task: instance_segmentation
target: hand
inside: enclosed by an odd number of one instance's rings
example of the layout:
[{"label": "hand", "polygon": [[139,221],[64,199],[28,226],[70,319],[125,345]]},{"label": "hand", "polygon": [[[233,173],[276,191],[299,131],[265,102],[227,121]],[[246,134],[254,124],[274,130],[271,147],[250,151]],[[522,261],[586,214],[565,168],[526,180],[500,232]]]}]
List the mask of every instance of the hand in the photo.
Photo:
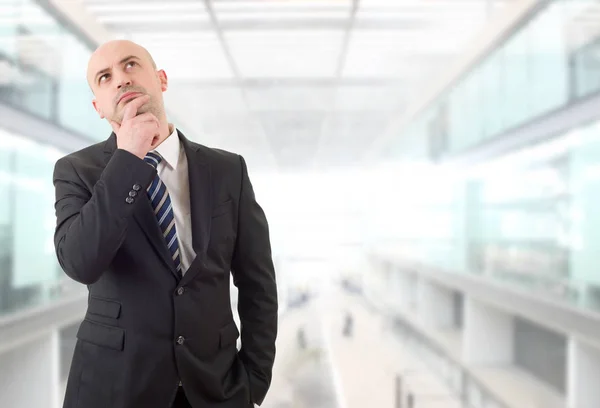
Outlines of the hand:
[{"label": "hand", "polygon": [[150,151],[154,141],[160,137],[159,129],[160,125],[159,121],[154,114],[148,112],[137,115],[137,111],[142,105],[150,100],[150,95],[144,95],[134,99],[127,104],[124,111],[124,115],[121,124],[111,120],[110,123],[113,130],[117,137],[117,147],[128,151],[141,159]]}]

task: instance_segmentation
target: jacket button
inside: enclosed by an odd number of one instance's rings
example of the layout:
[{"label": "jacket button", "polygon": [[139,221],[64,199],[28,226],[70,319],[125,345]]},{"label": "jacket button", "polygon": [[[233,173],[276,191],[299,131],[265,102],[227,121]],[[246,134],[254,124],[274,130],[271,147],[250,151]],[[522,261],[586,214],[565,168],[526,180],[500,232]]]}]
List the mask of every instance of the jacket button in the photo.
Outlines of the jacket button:
[{"label": "jacket button", "polygon": [[185,340],[183,336],[179,336],[177,339],[177,343],[180,345],[182,345],[183,344]]},{"label": "jacket button", "polygon": [[137,193],[136,191],[132,190],[129,192],[129,196],[132,197],[136,197]]},{"label": "jacket button", "polygon": [[185,289],[183,287],[179,287],[177,290],[177,294],[180,296],[184,293]]},{"label": "jacket button", "polygon": [[125,201],[129,204],[133,203],[134,201],[135,200],[131,197],[127,197]]},{"label": "jacket button", "polygon": [[139,191],[141,188],[142,187],[138,184],[134,184],[132,187],[134,191]]}]

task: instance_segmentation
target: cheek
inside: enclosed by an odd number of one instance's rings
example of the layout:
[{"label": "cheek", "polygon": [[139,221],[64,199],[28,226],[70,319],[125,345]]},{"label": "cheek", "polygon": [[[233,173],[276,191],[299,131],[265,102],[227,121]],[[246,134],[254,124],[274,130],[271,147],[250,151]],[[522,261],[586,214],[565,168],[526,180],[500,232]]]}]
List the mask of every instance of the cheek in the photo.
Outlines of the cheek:
[{"label": "cheek", "polygon": [[107,99],[98,104],[99,109],[98,112],[102,118],[111,116],[116,110],[116,108],[112,102],[108,102],[108,97]]},{"label": "cheek", "polygon": [[110,111],[107,110],[106,104],[100,104],[99,107],[99,113],[103,119]]}]

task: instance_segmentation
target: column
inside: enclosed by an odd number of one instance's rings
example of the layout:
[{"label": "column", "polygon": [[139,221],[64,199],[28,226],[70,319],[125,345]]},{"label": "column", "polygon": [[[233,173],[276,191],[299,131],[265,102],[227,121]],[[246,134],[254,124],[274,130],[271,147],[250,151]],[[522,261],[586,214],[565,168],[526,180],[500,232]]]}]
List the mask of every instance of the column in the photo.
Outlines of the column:
[{"label": "column", "polygon": [[600,407],[600,388],[598,385],[600,382],[600,350],[579,340],[574,337],[569,338],[568,355],[567,386],[567,408],[577,408]]},{"label": "column", "polygon": [[470,297],[465,297],[464,310],[464,326],[462,352],[464,362],[468,364],[504,364],[513,362],[514,344],[514,321],[511,315]]},{"label": "column", "polygon": [[418,286],[417,298],[419,320],[426,326],[437,329],[448,329],[453,327],[454,319],[454,308],[453,293],[449,290],[425,279],[421,279]]},{"label": "column", "polygon": [[401,268],[397,268],[393,271],[392,282],[390,286],[390,290],[393,295],[393,305],[396,311],[402,312],[406,312],[410,311],[412,295],[411,294],[416,290],[415,277],[413,273],[405,271]]}]

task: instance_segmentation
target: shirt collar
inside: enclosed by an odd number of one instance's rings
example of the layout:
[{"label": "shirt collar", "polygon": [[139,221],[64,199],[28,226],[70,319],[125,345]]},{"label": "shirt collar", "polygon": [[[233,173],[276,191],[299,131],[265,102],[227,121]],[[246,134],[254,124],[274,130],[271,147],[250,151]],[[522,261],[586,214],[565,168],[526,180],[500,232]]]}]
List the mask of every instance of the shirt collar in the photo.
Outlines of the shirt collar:
[{"label": "shirt collar", "polygon": [[178,164],[180,152],[180,142],[178,136],[177,131],[175,126],[173,126],[173,130],[169,136],[153,151],[158,153],[167,164],[174,169],[176,169]]}]

